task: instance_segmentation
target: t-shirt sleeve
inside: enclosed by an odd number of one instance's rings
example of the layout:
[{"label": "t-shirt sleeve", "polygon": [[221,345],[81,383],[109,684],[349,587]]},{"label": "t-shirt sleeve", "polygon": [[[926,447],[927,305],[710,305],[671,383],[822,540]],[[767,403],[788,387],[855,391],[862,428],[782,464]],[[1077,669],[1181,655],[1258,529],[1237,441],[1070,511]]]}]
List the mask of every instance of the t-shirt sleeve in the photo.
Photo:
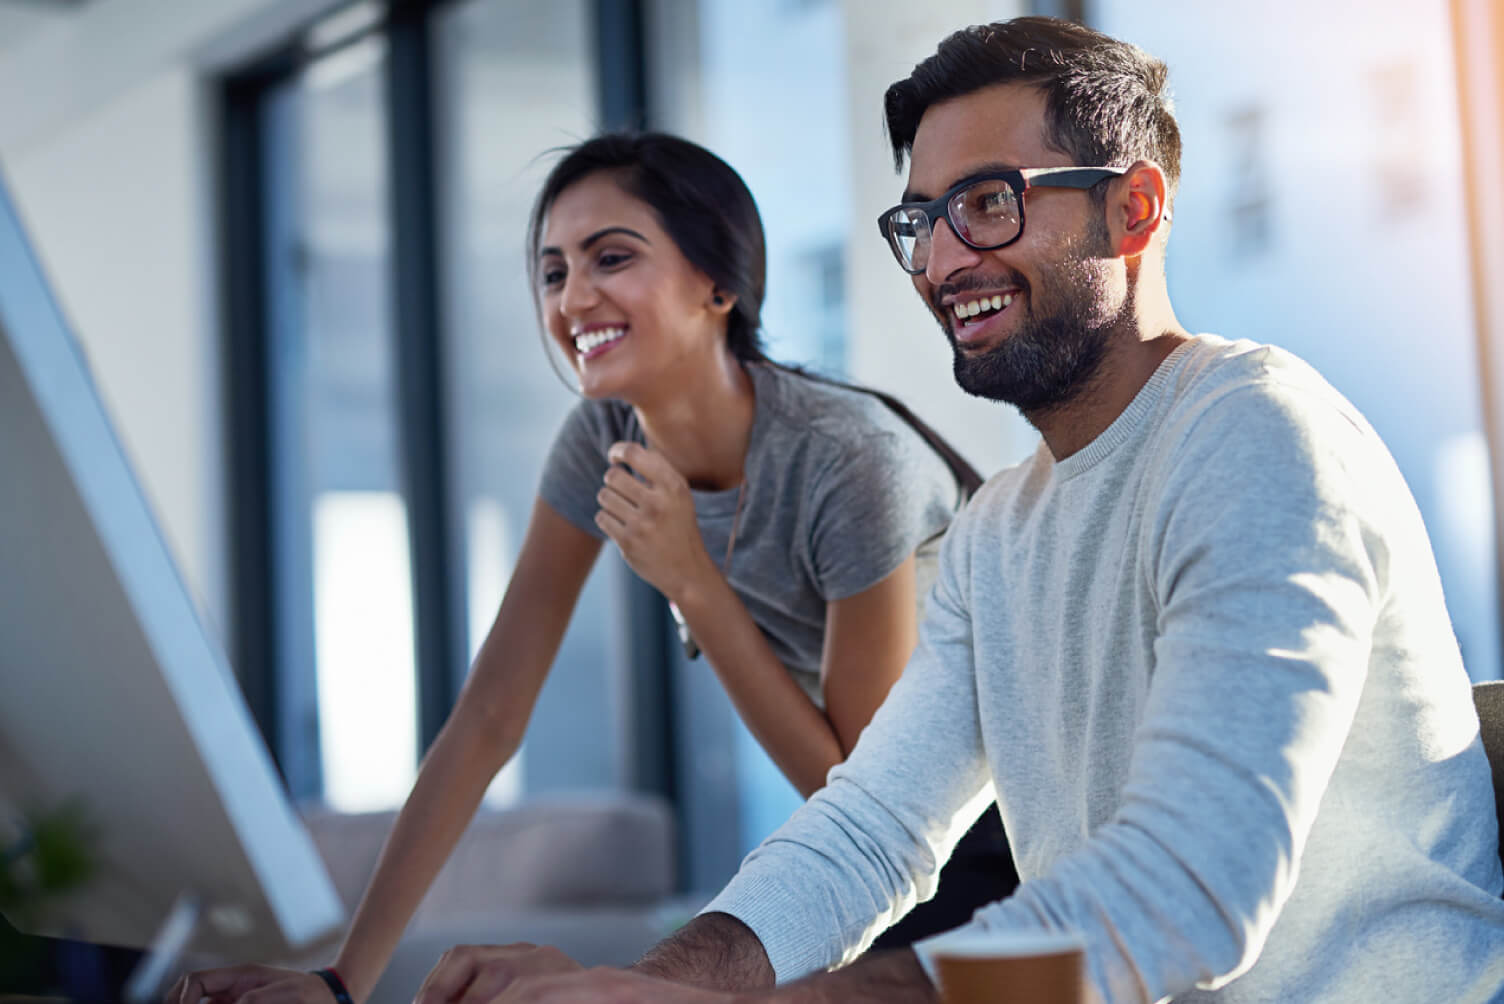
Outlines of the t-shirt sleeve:
[{"label": "t-shirt sleeve", "polygon": [[847,598],[873,586],[887,576],[924,542],[946,528],[957,506],[960,492],[948,465],[916,434],[886,430],[869,433],[843,444],[838,457],[817,480],[809,549],[814,581],[826,602]]},{"label": "t-shirt sleeve", "polygon": [[545,462],[539,488],[539,496],[573,525],[603,541],[606,537],[594,521],[598,508],[596,497],[609,463],[607,452],[611,444],[621,438],[623,432],[608,402],[582,401],[570,412],[554,441]]}]

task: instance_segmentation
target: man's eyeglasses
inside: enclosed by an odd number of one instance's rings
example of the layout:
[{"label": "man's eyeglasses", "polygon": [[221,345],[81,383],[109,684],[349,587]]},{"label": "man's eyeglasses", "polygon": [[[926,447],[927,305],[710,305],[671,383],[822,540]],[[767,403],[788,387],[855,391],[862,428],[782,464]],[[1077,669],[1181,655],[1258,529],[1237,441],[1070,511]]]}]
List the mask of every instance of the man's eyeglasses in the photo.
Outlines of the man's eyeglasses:
[{"label": "man's eyeglasses", "polygon": [[1087,189],[1106,179],[1126,173],[1124,168],[1073,166],[1013,169],[989,173],[961,181],[935,200],[899,204],[881,214],[877,223],[901,267],[910,274],[921,274],[926,268],[932,244],[934,224],[943,217],[957,237],[975,250],[992,250],[1011,244],[1022,236],[1024,224],[1024,193],[1033,186]]}]

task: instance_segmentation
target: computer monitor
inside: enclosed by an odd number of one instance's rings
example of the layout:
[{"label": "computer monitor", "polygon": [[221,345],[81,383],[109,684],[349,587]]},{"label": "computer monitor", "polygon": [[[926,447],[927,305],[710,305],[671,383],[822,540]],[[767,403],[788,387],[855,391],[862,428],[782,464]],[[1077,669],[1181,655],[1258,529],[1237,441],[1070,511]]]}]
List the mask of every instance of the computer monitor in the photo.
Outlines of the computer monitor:
[{"label": "computer monitor", "polygon": [[112,427],[79,345],[68,330],[0,177],[0,832],[31,807],[76,803],[97,832],[97,876],[39,929],[22,932],[120,946],[151,946],[182,895],[203,905],[190,950],[239,961],[276,959],[329,937],[342,922],[342,908],[321,860],[291,806],[245,705],[223,649],[206,631]]}]

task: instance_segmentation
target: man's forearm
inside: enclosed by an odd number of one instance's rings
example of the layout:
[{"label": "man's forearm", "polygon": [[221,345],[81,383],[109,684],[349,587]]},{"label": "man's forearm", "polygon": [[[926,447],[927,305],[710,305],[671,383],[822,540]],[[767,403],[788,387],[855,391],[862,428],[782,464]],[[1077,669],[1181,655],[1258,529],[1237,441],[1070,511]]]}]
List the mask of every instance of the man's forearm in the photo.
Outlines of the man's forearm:
[{"label": "man's forearm", "polygon": [[707,912],[649,951],[633,968],[646,974],[684,984],[730,992],[769,991],[736,998],[790,1004],[832,1004],[861,1000],[879,1000],[893,1004],[936,1004],[938,994],[911,948],[869,954],[848,967],[830,973],[819,973],[772,991],[776,978],[764,948],[749,927],[728,914]]},{"label": "man's forearm", "polygon": [[770,988],[775,984],[775,974],[763,946],[749,927],[729,914],[714,912],[701,915],[653,948],[632,967],[644,974],[695,986],[726,991],[743,991]]}]

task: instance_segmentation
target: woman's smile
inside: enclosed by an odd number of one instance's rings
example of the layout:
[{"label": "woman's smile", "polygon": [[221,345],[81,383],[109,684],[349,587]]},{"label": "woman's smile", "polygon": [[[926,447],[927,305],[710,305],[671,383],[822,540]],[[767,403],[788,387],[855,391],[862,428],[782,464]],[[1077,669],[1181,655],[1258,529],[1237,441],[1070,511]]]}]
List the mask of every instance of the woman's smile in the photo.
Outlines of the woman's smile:
[{"label": "woman's smile", "polygon": [[624,324],[613,324],[589,325],[575,329],[572,334],[577,360],[581,364],[590,359],[598,357],[617,345],[629,333],[629,326]]}]

